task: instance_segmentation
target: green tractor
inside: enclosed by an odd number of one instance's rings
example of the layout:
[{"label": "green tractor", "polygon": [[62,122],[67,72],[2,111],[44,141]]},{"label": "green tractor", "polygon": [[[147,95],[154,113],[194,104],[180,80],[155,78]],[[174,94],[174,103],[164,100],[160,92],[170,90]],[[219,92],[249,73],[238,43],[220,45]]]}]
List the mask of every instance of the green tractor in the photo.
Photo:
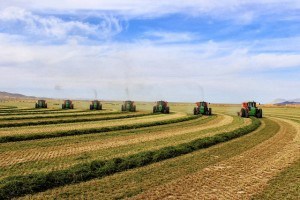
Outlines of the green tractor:
[{"label": "green tractor", "polygon": [[35,108],[47,108],[47,104],[45,100],[37,100],[39,101],[35,104]]},{"label": "green tractor", "polygon": [[132,101],[128,100],[124,102],[121,108],[122,111],[136,112],[136,104],[135,106],[134,101]]},{"label": "green tractor", "polygon": [[156,101],[156,106],[153,107],[153,113],[162,113],[169,114],[170,112],[170,110],[168,106],[168,102],[164,101],[158,101],[157,103]]},{"label": "green tractor", "polygon": [[102,110],[102,104],[99,102],[101,101],[95,100],[91,102],[90,106],[90,110]]},{"label": "green tractor", "polygon": [[200,115],[198,114],[207,115],[211,115],[212,113],[212,109],[208,107],[208,104],[211,104],[203,101],[201,102],[196,102],[197,107],[194,107],[194,115]]},{"label": "green tractor", "polygon": [[74,109],[74,105],[71,100],[64,100],[64,103],[62,105],[62,109]]},{"label": "green tractor", "polygon": [[251,102],[244,102],[242,103],[242,107],[240,112],[238,112],[238,116],[243,117],[249,118],[247,117],[252,116],[259,118],[263,118],[262,117],[263,112],[262,109],[258,108],[256,104],[257,104],[257,103],[253,101]]}]

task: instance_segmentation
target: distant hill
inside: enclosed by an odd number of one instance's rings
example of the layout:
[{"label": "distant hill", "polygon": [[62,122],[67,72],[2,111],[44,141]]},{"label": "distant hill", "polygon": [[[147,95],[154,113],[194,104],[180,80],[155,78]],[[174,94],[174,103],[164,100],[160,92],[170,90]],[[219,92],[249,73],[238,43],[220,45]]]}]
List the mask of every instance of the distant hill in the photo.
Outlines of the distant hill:
[{"label": "distant hill", "polygon": [[33,96],[28,96],[21,94],[15,93],[1,92],[0,90],[0,99],[17,99],[24,98],[28,99],[33,98],[37,98]]},{"label": "distant hill", "polygon": [[289,100],[278,98],[280,99],[276,99],[274,100],[269,104],[278,105],[300,105],[300,98],[293,99]]}]

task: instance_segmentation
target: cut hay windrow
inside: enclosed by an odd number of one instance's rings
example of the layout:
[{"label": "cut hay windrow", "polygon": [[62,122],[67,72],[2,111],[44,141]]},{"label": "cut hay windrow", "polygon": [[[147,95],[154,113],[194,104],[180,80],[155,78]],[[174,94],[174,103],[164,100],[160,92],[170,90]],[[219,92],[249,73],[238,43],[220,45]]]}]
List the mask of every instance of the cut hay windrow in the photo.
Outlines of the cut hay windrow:
[{"label": "cut hay windrow", "polygon": [[89,112],[89,110],[69,110],[53,111],[54,112],[47,110],[49,111],[39,111],[31,112],[33,111],[27,112],[0,112],[0,116],[18,115],[26,115],[43,114],[50,114],[67,113],[76,113]]},{"label": "cut hay windrow", "polygon": [[190,142],[184,143],[174,146],[169,146],[156,150],[142,152],[122,158],[116,158],[109,160],[97,160],[87,163],[76,165],[68,169],[42,173],[38,173],[27,175],[12,177],[8,179],[1,181],[0,194],[0,199],[9,199],[27,194],[32,194],[56,187],[87,181],[96,178],[100,178],[119,172],[126,171],[126,170],[144,166],[171,158],[190,153],[197,150],[210,147],[211,146],[234,139],[247,134],[253,131],[259,127],[261,123],[259,119],[251,118],[251,124],[244,127],[233,130],[229,132],[222,133],[209,137],[197,139]]},{"label": "cut hay windrow", "polygon": [[67,112],[61,113],[55,113],[41,114],[39,113],[28,116],[26,115],[21,115],[6,117],[1,116],[0,119],[0,121],[10,120],[14,120],[31,119],[38,119],[53,118],[57,118],[72,117],[91,116],[107,115],[116,114],[120,114],[125,112],[109,111],[99,111],[101,112],[95,111],[85,111],[87,112],[73,113],[65,113]]},{"label": "cut hay windrow", "polygon": [[106,127],[94,128],[90,128],[79,130],[73,129],[75,130],[59,131],[48,133],[39,133],[28,135],[18,135],[4,136],[0,137],[0,143],[12,142],[19,141],[31,140],[40,139],[52,138],[56,137],[69,136],[86,134],[101,133],[113,131],[124,130],[140,128],[147,127],[156,126],[174,123],[186,121],[195,119],[199,117],[200,116],[190,116],[186,117],[183,117],[174,119],[158,121],[136,124],[129,125],[125,125]]},{"label": "cut hay windrow", "polygon": [[82,122],[97,121],[101,121],[117,119],[121,119],[139,117],[151,115],[155,115],[152,113],[144,113],[142,114],[137,114],[123,115],[110,117],[92,118],[88,117],[90,118],[74,119],[64,119],[49,121],[44,121],[30,122],[16,123],[0,124],[0,128],[17,127],[26,126],[45,125],[55,124],[72,123]]}]

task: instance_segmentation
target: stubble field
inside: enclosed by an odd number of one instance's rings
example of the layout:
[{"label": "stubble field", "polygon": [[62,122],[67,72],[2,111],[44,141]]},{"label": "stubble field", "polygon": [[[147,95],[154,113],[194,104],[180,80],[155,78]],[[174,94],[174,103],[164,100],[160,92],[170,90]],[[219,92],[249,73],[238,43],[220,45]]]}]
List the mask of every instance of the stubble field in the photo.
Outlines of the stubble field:
[{"label": "stubble field", "polygon": [[186,103],[170,103],[171,114],[155,114],[151,112],[153,103],[137,102],[137,112],[120,112],[121,102],[104,102],[102,111],[88,111],[89,101],[75,101],[75,110],[61,110],[59,100],[49,100],[49,109],[33,109],[34,101],[30,100],[0,101],[0,199],[166,199],[300,199],[300,107],[262,107],[265,116],[261,119],[236,117],[236,113],[240,109],[239,105],[212,105],[213,116],[192,116],[194,104]]}]

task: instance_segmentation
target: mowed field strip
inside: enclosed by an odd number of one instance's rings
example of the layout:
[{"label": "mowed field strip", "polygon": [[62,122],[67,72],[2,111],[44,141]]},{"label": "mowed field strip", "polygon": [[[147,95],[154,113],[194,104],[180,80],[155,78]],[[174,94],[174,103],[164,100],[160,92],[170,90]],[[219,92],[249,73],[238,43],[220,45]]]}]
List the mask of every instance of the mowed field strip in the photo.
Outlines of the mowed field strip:
[{"label": "mowed field strip", "polygon": [[132,199],[178,199],[176,198],[185,199],[249,199],[254,195],[262,191],[266,186],[268,181],[273,177],[281,170],[300,158],[300,125],[289,120],[281,119],[275,119],[280,126],[280,129],[276,135],[268,140],[242,154],[212,166],[208,167],[197,173],[172,182],[161,187],[156,188],[138,196]]},{"label": "mowed field strip", "polygon": [[40,133],[49,133],[59,131],[80,130],[88,128],[100,128],[114,126],[129,125],[131,124],[146,123],[165,120],[175,119],[180,117],[184,117],[187,115],[183,113],[174,113],[176,114],[164,115],[155,115],[149,116],[139,117],[128,119],[112,120],[108,120],[103,123],[96,121],[98,122],[88,122],[72,123],[72,125],[66,124],[45,125],[41,125],[33,126],[29,128],[27,127],[5,128],[1,128],[0,131],[0,137],[2,136],[19,135],[31,134]]},{"label": "mowed field strip", "polygon": [[[149,134],[149,132],[144,133],[118,137],[108,138],[110,139],[95,140],[87,142],[79,143],[68,144],[57,146],[46,147],[28,149],[24,150],[19,148],[19,151],[9,151],[0,153],[0,166],[5,166],[23,162],[26,162],[34,160],[40,160],[77,154],[84,152],[95,151],[95,150],[111,148],[139,143],[144,142],[176,136],[199,131],[207,129],[216,128],[227,125],[232,123],[233,117],[224,115],[220,115],[214,120],[210,121],[206,123],[201,126],[197,126],[197,124],[194,124],[187,127],[177,127],[175,133],[173,127],[165,130],[156,130],[154,134]],[[208,133],[202,134],[198,137],[206,137],[215,134],[215,131],[213,131]],[[251,121],[246,119],[246,122],[242,125],[246,125]],[[237,127],[232,127],[227,129],[230,130]]]},{"label": "mowed field strip", "polygon": [[[83,134],[73,135],[59,135],[55,137],[0,143],[0,196],[5,197],[9,191],[13,192],[17,183],[27,176],[40,176],[45,178],[53,172],[68,170],[72,173],[83,173],[88,168],[72,172],[72,168],[78,166],[86,167],[95,161],[105,161],[120,162],[124,159],[145,152],[160,151],[171,146],[175,147],[190,143],[194,141],[229,133],[251,125],[254,121],[249,118],[241,118],[235,115],[239,108],[234,106],[219,106],[213,107],[213,116],[194,117],[184,111],[193,109],[191,104],[177,104],[169,115],[163,114],[152,114],[148,111],[141,111],[133,113],[123,113],[114,108],[101,111],[77,110],[63,110],[59,109],[47,110],[8,108],[0,109],[0,125],[23,124],[19,127],[0,128],[0,137],[15,136],[29,136],[39,134],[52,134],[71,131],[79,131]],[[297,108],[266,108],[264,118],[259,120],[261,124],[258,129],[243,136],[224,142],[218,143],[207,148],[201,148],[182,155],[171,157],[128,170],[124,169],[102,177],[84,179],[84,181],[63,183],[44,191],[29,192],[7,195],[24,199],[98,199],[123,199],[127,198],[138,199],[250,199],[262,196],[267,187],[270,192],[274,186],[269,182],[294,163],[300,159],[300,116]],[[124,127],[124,129],[113,129],[103,133],[101,128]],[[49,124],[33,125],[38,122],[43,123],[52,122],[58,124]],[[100,130],[86,134],[84,132],[91,129]],[[136,128],[129,128],[134,125],[143,125]],[[32,179],[37,185],[39,179]],[[84,120],[77,122],[72,119]],[[296,195],[291,192],[290,196]]]},{"label": "mowed field strip", "polygon": [[[63,150],[56,152],[49,152],[44,155],[48,159],[44,161],[43,153],[37,153],[33,154],[31,158],[33,161],[25,163],[21,165],[10,165],[7,167],[3,167],[2,173],[0,173],[0,177],[5,177],[11,175],[26,174],[39,171],[45,171],[61,169],[68,167],[75,164],[82,163],[96,159],[106,159],[123,156],[127,156],[131,154],[137,153],[141,151],[159,149],[170,144],[176,144],[186,142],[196,138],[200,138],[209,135],[217,134],[225,128],[229,131],[243,125],[243,120],[236,124],[237,121],[235,120],[235,125],[231,128],[232,124],[225,125],[220,127],[221,128],[216,127],[198,132],[193,132],[175,136],[171,136],[168,138],[157,139],[146,143],[142,141],[135,144],[126,144],[131,142],[123,139],[124,142],[118,144],[122,146],[116,146],[112,143],[113,147],[110,147],[106,149],[102,149],[96,145],[91,147],[91,148],[100,149],[98,151],[91,149],[82,156],[81,155],[77,155],[71,152],[69,156],[62,157],[59,154],[61,151],[64,156],[65,154]],[[22,158],[19,160],[15,160],[12,162],[25,162]],[[4,157],[8,158],[8,159],[3,158],[10,163],[9,158],[4,153]],[[155,134],[160,131],[154,129],[152,132]],[[140,136],[146,138],[150,136],[145,135]],[[89,147],[88,145],[86,149],[82,149],[86,152]],[[143,132],[149,133],[146,128]],[[72,150],[76,152],[76,147]],[[60,157],[54,158],[59,155]],[[136,140],[132,141],[136,143]],[[221,121],[221,126],[223,123]],[[114,141],[112,138],[111,141]],[[172,131],[174,132],[174,128]]]},{"label": "mowed field strip", "polygon": [[[120,173],[100,179],[93,180],[82,183],[75,184],[50,190],[34,195],[29,195],[21,199],[51,199],[55,198],[64,199],[79,199],[83,198],[92,199],[101,196],[101,199],[122,199],[133,196],[154,187],[168,182],[183,176],[194,172],[207,166],[218,162],[231,156],[236,155],[258,144],[267,139],[275,133],[269,132],[269,126],[274,123],[267,121],[268,128],[263,125],[256,131],[238,139],[206,149],[201,150],[171,159],[153,164],[148,166]],[[269,134],[263,134],[267,132]]]}]

